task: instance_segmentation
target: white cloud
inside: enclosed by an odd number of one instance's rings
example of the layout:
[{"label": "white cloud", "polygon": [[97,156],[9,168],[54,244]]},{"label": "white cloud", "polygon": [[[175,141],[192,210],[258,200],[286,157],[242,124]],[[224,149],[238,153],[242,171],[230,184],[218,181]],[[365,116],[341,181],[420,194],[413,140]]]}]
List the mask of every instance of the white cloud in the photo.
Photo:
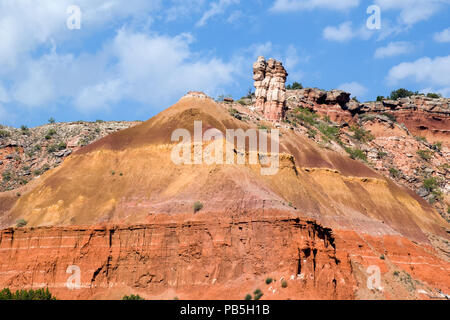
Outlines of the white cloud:
[{"label": "white cloud", "polygon": [[[73,0],[38,0],[24,0],[20,1],[4,0],[0,2],[0,40],[0,72],[11,71],[31,51],[53,39],[66,39],[74,35],[66,28],[66,21],[69,16],[66,11],[69,6],[73,4]],[[102,0],[80,0],[76,1],[82,12],[82,30],[88,32],[96,32],[100,27],[107,28],[113,22],[119,19],[130,17],[134,19],[140,19],[158,7],[160,0],[130,0],[126,1],[116,0],[110,0],[106,2]]]},{"label": "white cloud", "polygon": [[360,0],[276,0],[274,4],[271,9],[271,11],[280,12],[289,12],[305,10],[322,9],[341,10],[345,10],[360,6]]},{"label": "white cloud", "polygon": [[244,16],[243,12],[239,10],[235,10],[237,11],[233,11],[227,19],[227,22],[232,24],[237,22],[239,20],[243,18]]},{"label": "white cloud", "polygon": [[450,42],[450,28],[447,28],[440,32],[435,33],[434,36],[434,40],[437,42],[442,42],[442,43],[446,42]]},{"label": "white cloud", "polygon": [[337,27],[333,26],[327,26],[323,31],[323,37],[328,40],[340,42],[344,42],[349,40],[353,38],[355,34],[352,29],[352,23],[349,21],[343,23]]},{"label": "white cloud", "polygon": [[389,57],[396,56],[409,53],[414,50],[414,46],[411,43],[407,42],[390,42],[387,46],[378,48],[375,52],[374,57],[379,59]]},{"label": "white cloud", "polygon": [[150,35],[122,29],[117,34],[111,44],[104,49],[111,54],[110,61],[116,61],[114,65],[109,65],[108,71],[103,71],[106,75],[99,80],[81,89],[75,99],[75,104],[80,110],[85,111],[95,110],[101,108],[108,108],[109,104],[114,104],[123,99],[127,99],[143,103],[150,102],[160,104],[164,104],[183,95],[189,90],[201,90],[211,95],[215,95],[221,87],[233,83],[235,76],[238,72],[238,65],[234,63],[228,63],[213,57],[202,57],[191,51],[190,46],[194,38],[189,34],[183,34],[173,37],[162,36],[156,34]]},{"label": "white cloud", "polygon": [[201,27],[204,26],[209,19],[217,15],[224,13],[226,9],[230,6],[235,4],[239,4],[240,0],[219,0],[219,1],[211,3],[209,8],[203,15],[196,25],[197,27]]},{"label": "white cloud", "polygon": [[405,62],[391,68],[388,74],[387,78],[388,84],[396,84],[400,81],[405,80],[410,80],[430,86],[437,87],[450,87],[450,55],[448,56],[432,58],[425,57],[412,62]]},{"label": "white cloud", "polygon": [[26,77],[23,81],[18,82],[17,87],[13,90],[13,95],[16,101],[22,104],[32,107],[41,106],[45,104],[49,103],[56,98],[56,94],[54,84],[52,80],[47,75],[45,70],[39,65],[34,65],[29,71]]},{"label": "white cloud", "polygon": [[[110,28],[115,21],[126,22],[127,28],[120,29],[112,38],[101,43],[101,49],[94,53],[63,54],[59,53],[59,47],[73,37],[74,33],[66,28],[67,6],[74,1],[68,0],[44,0],[40,1],[25,0],[21,1],[0,1],[0,72],[1,78],[8,81],[0,84],[0,103],[14,105],[15,108],[25,107],[53,107],[59,103],[78,108],[81,112],[87,112],[110,108],[123,100],[159,107],[180,97],[189,89],[202,90],[213,96],[224,87],[235,84],[235,77],[241,73],[240,57],[227,62],[205,53],[192,51],[191,46],[194,40],[191,34],[183,34],[171,37],[158,34],[147,29],[145,33],[137,31],[134,21],[147,17],[151,11],[158,7],[160,0],[130,0],[126,2],[119,0],[102,1],[98,0],[80,0],[76,2],[82,8],[82,30],[75,35],[82,37],[84,31],[88,34]],[[201,4],[205,0],[190,0],[189,4]],[[172,5],[182,5],[182,0],[171,0]],[[229,0],[218,3],[238,3],[238,0]],[[173,15],[183,14],[186,7],[182,8]],[[168,19],[168,11],[162,11],[162,17]],[[205,21],[216,13],[210,13]]]},{"label": "white cloud", "polygon": [[352,96],[361,97],[363,97],[367,94],[368,90],[368,89],[359,83],[357,82],[351,82],[347,83],[344,83],[338,86],[338,89],[341,90],[351,93]]},{"label": "white cloud", "polygon": [[408,25],[412,25],[418,22],[427,20],[441,10],[443,6],[449,4],[450,2],[449,0],[382,0],[375,0],[375,4],[379,5],[383,10],[395,10],[400,11],[399,20],[402,24]]},{"label": "white cloud", "polygon": [[203,6],[207,0],[171,0],[171,4],[165,12],[166,16],[166,21],[174,21],[180,18],[188,16],[199,13],[203,8]]}]

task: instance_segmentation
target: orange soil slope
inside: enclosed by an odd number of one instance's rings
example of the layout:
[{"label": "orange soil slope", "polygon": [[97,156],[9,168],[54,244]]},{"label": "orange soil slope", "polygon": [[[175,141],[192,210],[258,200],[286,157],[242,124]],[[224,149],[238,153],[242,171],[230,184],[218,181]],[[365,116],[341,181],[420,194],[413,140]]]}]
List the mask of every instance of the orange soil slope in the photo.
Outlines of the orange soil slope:
[{"label": "orange soil slope", "polygon": [[[246,293],[258,278],[271,273],[277,275],[295,274],[300,252],[314,251],[315,237],[310,233],[296,233],[288,221],[299,218],[303,224],[313,220],[334,230],[330,237],[337,243],[332,255],[326,253],[325,245],[317,251],[321,256],[322,269],[330,269],[321,278],[310,272],[314,284],[306,292],[296,285],[273,298],[317,298],[356,298],[378,293],[364,292],[365,265],[383,254],[390,265],[381,271],[388,275],[398,268],[417,278],[428,293],[437,288],[448,292],[450,285],[448,256],[440,257],[429,241],[430,234],[446,242],[450,239],[444,228],[450,227],[431,206],[411,191],[396,185],[360,162],[320,148],[290,129],[281,129],[280,148],[280,171],[274,176],[261,176],[259,165],[175,165],[169,157],[172,149],[171,134],[175,129],[184,128],[192,133],[195,119],[203,121],[203,129],[256,128],[256,123],[239,121],[230,116],[227,109],[211,100],[188,97],[141,125],[115,133],[88,146],[66,159],[61,166],[47,173],[8,210],[9,206],[0,217],[0,226],[7,227],[23,217],[31,227],[58,226],[55,232],[71,233],[73,238],[87,237],[86,231],[74,232],[72,225],[102,225],[106,227],[144,224],[150,227],[154,222],[175,219],[182,225],[194,219],[208,226],[206,234],[214,238],[217,225],[224,218],[226,228],[231,230],[237,221],[246,220],[248,242],[260,238],[256,226],[262,214],[273,224],[281,223],[286,233],[279,243],[271,243],[269,227],[261,231],[268,237],[262,249],[272,246],[278,255],[288,250],[290,258],[280,259],[268,255],[260,270],[239,267],[233,259],[247,259],[247,255],[231,240],[229,261],[235,274],[219,278],[223,280],[210,290],[213,298],[223,298],[219,292],[235,298]],[[0,283],[13,285],[48,282],[26,278],[23,272],[33,272],[33,262],[19,257],[22,249],[31,257],[46,255],[39,245],[31,247],[30,240],[39,235],[19,233],[25,247],[13,241],[9,231],[4,231],[0,245],[4,258],[27,266],[16,270],[10,264],[0,263]],[[166,254],[168,262],[157,270],[144,285],[137,285],[135,279],[128,278],[120,272],[119,288],[139,289],[149,297],[162,297],[178,288],[183,292],[206,285],[177,271],[178,280],[169,280],[165,269],[179,263],[180,255],[174,251]],[[131,241],[120,245],[128,252],[136,245],[151,262],[161,256],[145,251],[148,246],[158,246],[159,241],[143,240],[137,235],[127,235]],[[90,243],[76,242],[68,243],[67,262],[86,259],[85,254],[77,251],[85,248],[93,254],[87,265],[95,265],[95,248],[89,249]],[[211,263],[203,257],[212,254],[222,269],[224,263],[218,251],[204,253],[207,242],[194,241],[200,253],[188,251],[186,260],[192,261],[197,254],[203,266]],[[396,279],[392,279],[381,297],[390,298],[398,294],[406,298],[422,297],[417,292],[391,285]],[[110,273],[100,266],[106,274],[102,282],[91,281],[91,288],[100,288],[111,282]],[[59,269],[53,273],[65,272],[66,266],[48,260],[45,265]],[[200,215],[192,215],[194,201],[201,201],[204,205]],[[181,250],[184,241],[180,235],[170,246]],[[366,243],[368,238],[383,242],[383,249]],[[390,252],[401,254],[405,265],[389,257]],[[46,237],[56,237],[46,229],[38,228],[28,232],[48,233]],[[194,272],[202,267],[188,264],[183,266]],[[61,241],[51,246],[61,254]],[[142,268],[131,277],[147,275]],[[291,242],[293,236],[303,239],[301,244]],[[155,288],[153,284],[159,276],[162,287]],[[105,243],[103,255],[113,250]],[[88,278],[99,273],[90,269]],[[134,261],[126,254],[125,264]],[[122,259],[109,253],[108,259]],[[246,278],[237,282],[239,272]],[[193,293],[185,297],[204,297]],[[174,232],[179,234],[183,228],[177,227]],[[355,232],[359,237],[348,236]],[[52,277],[55,284],[61,282]],[[122,268],[119,262],[115,268]]]}]

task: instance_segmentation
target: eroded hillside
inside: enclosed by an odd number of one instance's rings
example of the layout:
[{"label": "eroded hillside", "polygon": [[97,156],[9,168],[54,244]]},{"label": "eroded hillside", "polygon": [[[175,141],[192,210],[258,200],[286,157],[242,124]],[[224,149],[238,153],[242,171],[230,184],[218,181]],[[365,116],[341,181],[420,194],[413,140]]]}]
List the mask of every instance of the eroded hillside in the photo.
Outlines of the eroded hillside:
[{"label": "eroded hillside", "polygon": [[[64,297],[106,297],[110,294],[136,291],[147,297],[167,297],[202,298],[194,294],[200,288],[212,298],[240,298],[262,286],[265,278],[287,279],[289,288],[264,286],[266,297],[276,299],[295,298],[431,298],[450,291],[447,223],[429,203],[407,187],[397,184],[369,166],[366,152],[359,149],[361,139],[354,139],[347,127],[294,108],[287,113],[287,122],[266,122],[259,111],[243,104],[217,103],[203,95],[191,94],[147,122],[109,135],[73,153],[58,167],[49,171],[23,188],[21,196],[4,195],[0,224],[6,228],[23,219],[31,229],[7,229],[2,232],[2,284],[14,287],[32,286],[44,282]],[[261,165],[218,164],[178,165],[171,161],[171,152],[175,144],[170,138],[174,130],[182,128],[193,134],[195,121],[202,121],[203,128],[229,129],[280,128],[280,168],[276,175],[261,176]],[[63,285],[63,275],[67,264],[82,264],[84,291],[68,291]],[[383,290],[367,290],[367,269],[374,265],[381,269]],[[256,151],[235,149],[236,153]],[[47,251],[60,252],[55,257]],[[145,267],[155,263],[154,269]]]}]

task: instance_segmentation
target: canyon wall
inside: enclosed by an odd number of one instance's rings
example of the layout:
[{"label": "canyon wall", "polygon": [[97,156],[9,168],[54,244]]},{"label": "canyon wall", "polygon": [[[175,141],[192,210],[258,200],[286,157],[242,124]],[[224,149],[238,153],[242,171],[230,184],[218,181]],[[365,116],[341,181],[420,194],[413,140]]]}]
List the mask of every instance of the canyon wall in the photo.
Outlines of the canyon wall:
[{"label": "canyon wall", "polygon": [[[270,277],[289,280],[289,287],[283,294],[293,298],[348,299],[353,298],[353,281],[350,276],[349,262],[337,260],[333,237],[330,231],[313,222],[293,219],[254,218],[232,220],[169,222],[130,226],[92,227],[43,227],[27,229],[7,229],[0,231],[0,286],[15,289],[47,287],[60,299],[100,298],[120,299],[123,295],[136,292],[148,298],[172,299],[176,296],[182,299],[243,299],[246,293],[251,293],[263,285],[266,278]],[[68,279],[77,267],[81,271],[80,288],[70,290],[67,286]],[[286,298],[274,289],[264,292],[269,299]]]}]

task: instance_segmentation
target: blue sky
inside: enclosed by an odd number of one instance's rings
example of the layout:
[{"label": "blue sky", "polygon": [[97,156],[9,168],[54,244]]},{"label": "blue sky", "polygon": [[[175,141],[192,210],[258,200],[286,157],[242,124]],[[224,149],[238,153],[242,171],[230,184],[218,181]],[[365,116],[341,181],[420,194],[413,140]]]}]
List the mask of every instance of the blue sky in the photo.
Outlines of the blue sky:
[{"label": "blue sky", "polygon": [[[213,97],[230,93],[235,99],[247,94],[252,84],[252,64],[259,54],[282,60],[289,73],[288,83],[299,80],[304,86],[328,89],[339,88],[349,91],[361,101],[373,100],[379,95],[387,95],[394,89],[402,87],[425,92],[438,92],[450,97],[450,0],[211,0],[0,0],[0,124],[18,127],[23,124],[30,127],[46,123],[50,116],[58,121],[95,120],[146,120],[174,103],[188,90],[201,90]],[[381,29],[367,28],[367,8],[375,4],[381,12]],[[69,7],[75,5],[81,10],[80,29],[69,29],[66,23],[78,21]]]}]

